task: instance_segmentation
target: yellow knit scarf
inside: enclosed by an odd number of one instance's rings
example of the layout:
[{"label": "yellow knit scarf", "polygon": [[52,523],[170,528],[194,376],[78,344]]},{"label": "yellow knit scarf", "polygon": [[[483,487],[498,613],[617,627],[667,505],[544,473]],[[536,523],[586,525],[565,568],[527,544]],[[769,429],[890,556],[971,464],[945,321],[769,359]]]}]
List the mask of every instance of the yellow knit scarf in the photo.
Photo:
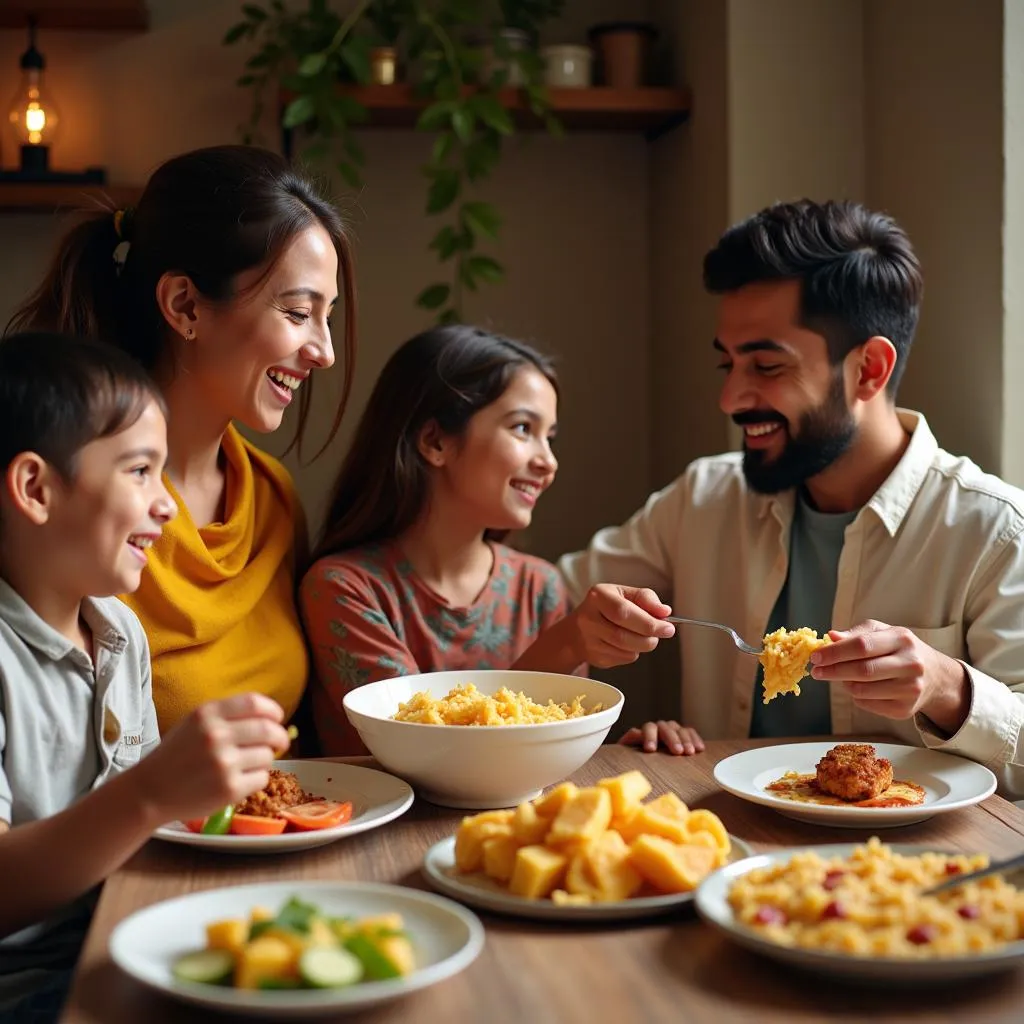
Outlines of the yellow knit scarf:
[{"label": "yellow knit scarf", "polygon": [[177,492],[164,480],[178,505],[178,514],[149,552],[149,562],[138,591],[123,598],[138,615],[148,635],[153,664],[153,694],[162,733],[203,702],[251,690],[265,693],[281,703],[287,718],[294,714],[307,678],[307,654],[295,604],[295,541],[302,514],[290,476],[280,463],[245,440],[234,427],[229,427],[222,444],[227,473],[224,521],[197,529]]}]

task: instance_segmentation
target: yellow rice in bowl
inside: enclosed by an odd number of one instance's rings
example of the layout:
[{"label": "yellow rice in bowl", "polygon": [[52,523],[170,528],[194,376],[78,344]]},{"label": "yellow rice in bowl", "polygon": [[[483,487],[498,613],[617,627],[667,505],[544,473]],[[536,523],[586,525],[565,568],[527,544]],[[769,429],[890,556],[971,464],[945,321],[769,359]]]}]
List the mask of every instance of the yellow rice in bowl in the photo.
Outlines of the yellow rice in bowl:
[{"label": "yellow rice in bowl", "polygon": [[427,691],[419,691],[401,705],[392,720],[422,724],[496,726],[547,723],[582,717],[600,710],[604,707],[599,703],[590,708],[584,708],[581,697],[575,697],[571,703],[557,703],[549,700],[547,704],[538,704],[522,693],[503,687],[492,695],[482,694],[472,683],[452,688],[443,698],[435,698]]}]

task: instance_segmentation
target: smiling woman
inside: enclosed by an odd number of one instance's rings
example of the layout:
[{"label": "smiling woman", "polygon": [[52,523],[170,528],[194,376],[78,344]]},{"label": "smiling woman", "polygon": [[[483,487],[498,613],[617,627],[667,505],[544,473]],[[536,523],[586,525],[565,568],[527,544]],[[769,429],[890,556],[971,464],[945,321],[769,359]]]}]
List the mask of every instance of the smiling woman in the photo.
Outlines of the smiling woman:
[{"label": "smiling woman", "polygon": [[137,208],[89,215],[67,235],[43,284],[13,317],[8,329],[46,329],[109,340],[137,358],[159,383],[169,411],[166,484],[181,513],[148,550],[148,569],[137,592],[125,597],[147,630],[153,657],[154,696],[162,732],[204,701],[254,689],[278,700],[289,718],[295,711],[306,683],[308,661],[294,597],[295,583],[305,561],[305,527],[293,483],[283,466],[242,437],[234,420],[259,433],[277,430],[292,399],[298,398],[296,443],[301,451],[310,401],[311,372],[334,364],[330,314],[339,303],[344,321],[342,395],[327,441],[337,432],[349,390],[354,349],[354,285],[349,244],[338,212],[278,155],[253,147],[221,146],[194,151],[169,160],[152,175]]}]

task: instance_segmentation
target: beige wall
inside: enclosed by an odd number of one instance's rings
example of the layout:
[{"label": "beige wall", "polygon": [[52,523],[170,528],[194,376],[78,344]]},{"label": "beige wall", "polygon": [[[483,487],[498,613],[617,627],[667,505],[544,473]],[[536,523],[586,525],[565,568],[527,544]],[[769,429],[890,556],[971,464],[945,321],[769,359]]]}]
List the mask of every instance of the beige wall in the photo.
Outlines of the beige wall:
[{"label": "beige wall", "polygon": [[970,456],[989,471],[1002,471],[1003,363],[1003,0],[865,0],[865,106],[868,202],[891,212],[907,230],[922,260],[926,285],[923,314],[899,401],[924,411],[943,446]]},{"label": "beige wall", "polygon": [[864,190],[863,55],[861,0],[729,0],[728,98],[730,221],[740,219],[773,202],[806,196],[818,200],[830,198],[862,198]]},{"label": "beige wall", "polygon": [[1002,383],[1003,429],[1001,441],[1001,474],[1018,486],[1024,486],[1024,403],[1020,400],[1024,389],[1024,175],[1020,172],[1024,166],[1024,60],[1024,4],[1009,0],[1005,6],[1003,58],[1005,91],[1003,193],[1004,198],[1003,305],[1003,354]]},{"label": "beige wall", "polygon": [[655,484],[668,483],[693,457],[723,448],[727,441],[724,423],[717,406],[717,383],[710,346],[714,335],[714,306],[702,287],[701,266],[704,253],[714,243],[728,221],[727,23],[727,5],[706,0],[664,0],[657,9],[672,60],[672,74],[676,82],[689,84],[694,94],[693,113],[684,128],[663,136],[652,145],[650,206],[652,406],[655,427],[651,440]]}]

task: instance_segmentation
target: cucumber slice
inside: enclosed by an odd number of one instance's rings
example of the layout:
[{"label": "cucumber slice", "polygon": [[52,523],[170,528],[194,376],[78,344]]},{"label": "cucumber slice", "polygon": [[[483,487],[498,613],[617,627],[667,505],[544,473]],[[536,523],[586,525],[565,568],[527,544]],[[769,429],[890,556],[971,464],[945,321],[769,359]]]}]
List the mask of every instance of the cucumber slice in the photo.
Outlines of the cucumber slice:
[{"label": "cucumber slice", "polygon": [[345,987],[360,981],[364,973],[363,965],[359,959],[342,948],[334,947],[312,947],[305,950],[299,958],[298,967],[300,975],[307,984],[314,988],[336,988]]},{"label": "cucumber slice", "polygon": [[371,940],[365,935],[358,933],[345,940],[345,949],[359,959],[369,980],[381,980],[400,977],[400,972],[389,958],[385,956]]},{"label": "cucumber slice", "polygon": [[209,949],[187,953],[178,958],[172,966],[172,974],[180,980],[204,984],[221,985],[229,981],[233,973],[235,965],[235,958],[229,951],[221,949]]}]

